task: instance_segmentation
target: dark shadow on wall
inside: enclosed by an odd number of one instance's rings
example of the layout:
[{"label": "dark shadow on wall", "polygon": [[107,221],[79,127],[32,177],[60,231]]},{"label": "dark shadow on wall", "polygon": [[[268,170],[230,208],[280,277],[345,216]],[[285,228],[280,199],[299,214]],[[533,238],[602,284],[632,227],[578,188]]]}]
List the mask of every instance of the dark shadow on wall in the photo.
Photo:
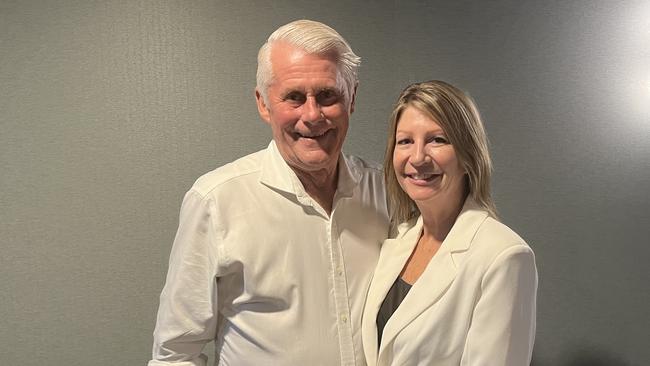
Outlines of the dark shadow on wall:
[{"label": "dark shadow on wall", "polygon": [[540,361],[534,352],[531,363],[531,366],[641,366],[627,361],[617,354],[606,350],[598,349],[594,347],[578,347],[564,352],[557,358],[561,361],[552,365],[548,363]]}]

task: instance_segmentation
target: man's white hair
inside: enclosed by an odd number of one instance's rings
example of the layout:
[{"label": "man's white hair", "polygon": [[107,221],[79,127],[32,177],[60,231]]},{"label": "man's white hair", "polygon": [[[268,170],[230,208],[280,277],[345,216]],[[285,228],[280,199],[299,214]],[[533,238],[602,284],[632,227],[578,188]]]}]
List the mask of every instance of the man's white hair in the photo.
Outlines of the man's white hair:
[{"label": "man's white hair", "polygon": [[257,89],[263,97],[264,102],[268,105],[267,94],[267,89],[273,81],[273,69],[271,61],[271,50],[274,42],[281,41],[302,49],[308,54],[334,56],[338,71],[339,77],[343,79],[345,97],[348,104],[358,82],[357,70],[361,62],[361,58],[356,55],[343,37],[332,28],[322,23],[310,20],[296,20],[280,27],[270,35],[266,43],[262,45],[258,53],[257,84]]}]

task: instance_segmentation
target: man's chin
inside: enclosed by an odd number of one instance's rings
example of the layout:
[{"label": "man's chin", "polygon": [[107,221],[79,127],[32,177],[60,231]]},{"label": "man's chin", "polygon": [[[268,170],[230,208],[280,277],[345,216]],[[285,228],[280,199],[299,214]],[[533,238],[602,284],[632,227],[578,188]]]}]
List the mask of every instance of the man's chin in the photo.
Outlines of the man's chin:
[{"label": "man's chin", "polygon": [[293,162],[287,162],[295,169],[306,172],[313,172],[325,170],[332,171],[336,168],[338,160],[338,154],[329,154],[323,151],[319,152],[314,152],[307,154],[302,154],[301,156],[297,156]]}]

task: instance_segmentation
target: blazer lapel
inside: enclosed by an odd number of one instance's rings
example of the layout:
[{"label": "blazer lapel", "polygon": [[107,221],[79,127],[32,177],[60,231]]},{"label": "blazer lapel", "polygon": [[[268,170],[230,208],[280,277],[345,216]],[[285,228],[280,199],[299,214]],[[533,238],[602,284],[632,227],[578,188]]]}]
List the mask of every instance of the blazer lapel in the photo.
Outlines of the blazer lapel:
[{"label": "blazer lapel", "polygon": [[388,321],[384,329],[379,352],[379,360],[386,348],[405,327],[440,298],[452,282],[456,275],[456,268],[454,264],[449,250],[443,246],[430,261],[425,271],[415,283],[407,295]]},{"label": "blazer lapel", "polygon": [[422,221],[420,217],[412,228],[408,229],[404,223],[403,229],[399,231],[395,239],[388,239],[383,242],[381,251],[376,270],[369,289],[364,312],[364,318],[362,324],[362,334],[364,351],[369,366],[373,366],[377,357],[378,345],[378,338],[376,320],[378,312],[390,288],[399,275],[412,252],[419,238],[422,228]]},{"label": "blazer lapel", "polygon": [[[434,256],[421,276],[413,286],[398,308],[393,314],[385,326],[379,352],[379,359],[381,359],[385,346],[391,343],[400,332],[417,317],[441,298],[452,283],[457,273],[457,264],[460,256],[467,251],[476,232],[487,216],[487,212],[479,208],[472,200],[467,199],[457,219],[438,252]],[[416,235],[404,236],[404,241],[411,240],[408,245],[402,241],[403,246],[410,248],[397,273],[393,270],[389,271],[392,279],[382,279],[381,287],[386,289],[377,294],[382,297],[377,302],[381,304],[388,290],[405,264],[416,243],[421,231],[421,217]],[[385,268],[378,267],[378,273],[382,272]]]}]

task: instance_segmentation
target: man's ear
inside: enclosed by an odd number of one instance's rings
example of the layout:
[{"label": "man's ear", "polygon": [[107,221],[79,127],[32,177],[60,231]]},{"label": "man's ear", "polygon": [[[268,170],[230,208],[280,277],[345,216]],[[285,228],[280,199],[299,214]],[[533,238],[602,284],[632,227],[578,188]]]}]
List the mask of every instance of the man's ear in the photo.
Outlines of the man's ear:
[{"label": "man's ear", "polygon": [[270,123],[270,112],[266,105],[266,104],[263,97],[257,88],[256,87],[255,92],[256,102],[258,110],[258,112],[260,116],[266,123]]},{"label": "man's ear", "polygon": [[356,83],[353,90],[351,97],[350,109],[350,113],[351,115],[354,111],[356,96],[357,89],[358,85],[358,83]]}]

